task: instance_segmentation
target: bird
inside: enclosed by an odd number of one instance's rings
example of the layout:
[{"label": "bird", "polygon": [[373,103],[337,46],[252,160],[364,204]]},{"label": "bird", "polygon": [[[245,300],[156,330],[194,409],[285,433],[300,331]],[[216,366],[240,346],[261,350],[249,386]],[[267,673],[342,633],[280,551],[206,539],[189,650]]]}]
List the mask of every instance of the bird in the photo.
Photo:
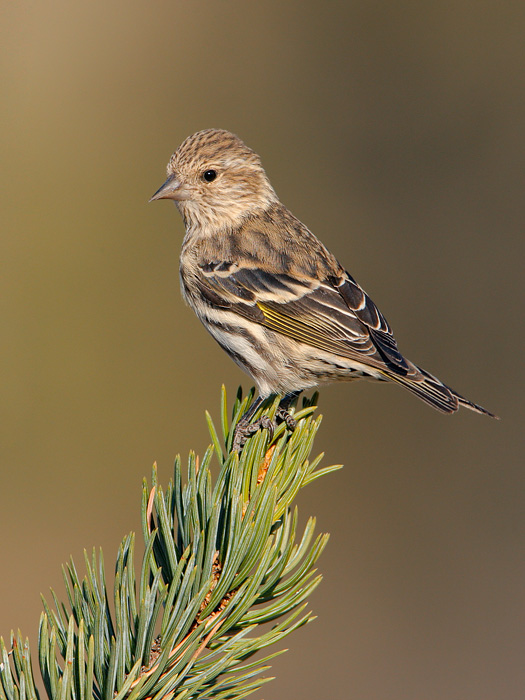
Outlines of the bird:
[{"label": "bird", "polygon": [[167,166],[167,179],[149,200],[172,199],[184,220],[185,232],[180,257],[180,283],[183,297],[212,336],[234,361],[253,378],[259,395],[237,425],[234,446],[239,450],[249,435],[261,427],[271,427],[267,417],[250,422],[260,404],[272,394],[283,398],[279,416],[293,429],[294,421],[287,409],[292,400],[304,390],[326,383],[366,378],[391,381],[405,388],[441,413],[452,414],[462,407],[496,418],[494,414],[469,400],[405,357],[399,350],[390,325],[371,298],[325,246],[280,200],[272,186],[258,155],[233,133],[220,129],[204,129],[186,138],[172,155]]}]

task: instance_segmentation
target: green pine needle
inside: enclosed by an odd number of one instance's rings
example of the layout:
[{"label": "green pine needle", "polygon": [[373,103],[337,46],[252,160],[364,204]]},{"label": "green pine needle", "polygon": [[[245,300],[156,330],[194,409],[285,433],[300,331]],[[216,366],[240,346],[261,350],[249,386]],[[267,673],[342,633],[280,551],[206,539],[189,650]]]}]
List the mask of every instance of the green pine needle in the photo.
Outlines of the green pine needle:
[{"label": "green pine needle", "polygon": [[[322,455],[310,461],[309,457],[321,418],[314,418],[317,395],[303,401],[303,407],[293,413],[298,425],[293,433],[282,422],[271,437],[262,429],[248,439],[239,455],[231,450],[236,425],[254,398],[253,389],[244,399],[239,389],[229,419],[226,392],[222,386],[220,412],[221,432],[217,431],[210,415],[205,413],[212,443],[201,461],[191,452],[184,477],[180,457],[175,462],[174,477],[165,491],[159,483],[154,465],[151,488],[144,482],[141,507],[145,552],[137,575],[134,562],[134,534],[126,535],[118,551],[113,584],[108,590],[102,552],[84,556],[86,573],[81,579],[73,561],[63,568],[68,601],[60,602],[52,590],[53,608],[44,600],[39,632],[38,660],[46,694],[52,700],[142,700],[146,698],[181,700],[241,700],[270,680],[260,675],[269,669],[266,663],[284,650],[277,650],[261,659],[259,654],[314,618],[306,611],[307,599],[322,579],[314,567],[328,540],[328,535],[314,535],[315,519],[310,517],[301,536],[297,533],[298,517],[292,501],[302,487],[340,467],[336,465],[318,469]],[[31,663],[29,644],[19,633],[11,636],[11,652],[0,638],[0,700],[39,700]],[[272,398],[263,403],[252,420],[267,414],[273,421],[280,401]],[[210,469],[215,454],[220,470],[214,483]]]}]

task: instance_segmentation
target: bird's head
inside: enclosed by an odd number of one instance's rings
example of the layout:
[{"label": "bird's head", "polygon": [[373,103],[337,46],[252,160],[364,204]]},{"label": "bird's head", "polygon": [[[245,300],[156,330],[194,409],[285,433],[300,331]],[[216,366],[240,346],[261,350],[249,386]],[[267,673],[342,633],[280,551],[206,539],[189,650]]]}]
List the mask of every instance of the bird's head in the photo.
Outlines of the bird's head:
[{"label": "bird's head", "polygon": [[239,224],[243,218],[268,208],[277,198],[256,153],[246,146],[236,135],[224,130],[208,129],[194,134],[186,139],[172,155],[167,168],[168,178],[150,200],[173,199],[182,215],[187,228],[197,226],[210,233],[224,227],[230,228]]}]

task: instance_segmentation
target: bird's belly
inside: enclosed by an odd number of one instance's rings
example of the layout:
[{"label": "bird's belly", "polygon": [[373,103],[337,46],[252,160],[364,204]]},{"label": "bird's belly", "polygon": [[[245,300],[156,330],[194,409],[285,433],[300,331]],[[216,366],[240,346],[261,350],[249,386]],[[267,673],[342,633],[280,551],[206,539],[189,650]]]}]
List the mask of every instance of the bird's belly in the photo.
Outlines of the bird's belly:
[{"label": "bird's belly", "polygon": [[236,363],[253,378],[261,395],[265,396],[272,393],[285,394],[336,381],[348,381],[364,377],[383,379],[382,375],[366,365],[327,352],[289,338],[239,316],[231,311],[214,309],[212,313],[201,313],[197,313],[204,325],[214,338]]}]

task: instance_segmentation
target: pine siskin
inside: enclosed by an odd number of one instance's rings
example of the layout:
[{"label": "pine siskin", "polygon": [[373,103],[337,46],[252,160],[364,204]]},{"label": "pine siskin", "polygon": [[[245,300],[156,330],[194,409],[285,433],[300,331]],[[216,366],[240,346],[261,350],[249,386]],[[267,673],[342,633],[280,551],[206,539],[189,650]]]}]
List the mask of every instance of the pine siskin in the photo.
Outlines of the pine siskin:
[{"label": "pine siskin", "polygon": [[189,136],[171,157],[167,168],[168,178],[150,200],[172,199],[181,213],[186,230],[180,258],[180,278],[183,297],[214,338],[238,365],[254,378],[259,395],[239,427],[248,434],[259,426],[248,422],[263,399],[272,394],[290,397],[307,388],[334,381],[346,381],[363,377],[397,382],[443,413],[453,413],[461,406],[494,417],[490,412],[466,399],[436,378],[408,360],[400,353],[388,323],[371,299],[325,247],[279,200],[256,154],[235,135],[225,130],[208,129]]}]

